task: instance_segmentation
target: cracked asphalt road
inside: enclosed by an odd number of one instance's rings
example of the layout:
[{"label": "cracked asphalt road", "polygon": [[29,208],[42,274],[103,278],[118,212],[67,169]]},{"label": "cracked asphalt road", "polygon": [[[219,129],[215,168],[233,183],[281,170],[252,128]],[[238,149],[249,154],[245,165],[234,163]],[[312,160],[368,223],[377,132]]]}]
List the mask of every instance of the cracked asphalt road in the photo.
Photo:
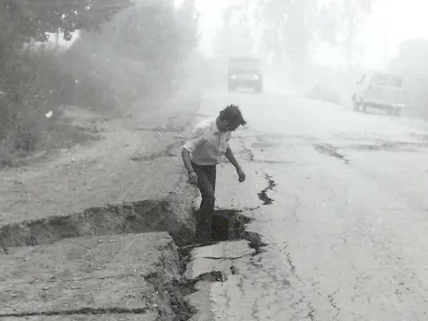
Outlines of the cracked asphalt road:
[{"label": "cracked asphalt road", "polygon": [[[428,320],[428,199],[426,195],[428,176],[428,123],[384,116],[355,113],[345,108],[283,94],[267,93],[260,95],[249,93],[212,93],[204,98],[200,114],[215,116],[221,108],[230,103],[240,104],[249,128],[236,131],[232,146],[246,171],[248,179],[244,184],[239,184],[232,166],[222,162],[219,172],[216,198],[219,208],[236,209],[254,208],[242,214],[256,218],[247,229],[259,233],[267,245],[262,253],[237,258],[231,263],[234,271],[224,282],[212,283],[210,290],[211,309],[215,320],[252,320],[383,321]],[[258,199],[262,192],[273,202]],[[412,145],[412,149],[402,149],[402,145]],[[389,148],[382,148],[387,141]]]}]

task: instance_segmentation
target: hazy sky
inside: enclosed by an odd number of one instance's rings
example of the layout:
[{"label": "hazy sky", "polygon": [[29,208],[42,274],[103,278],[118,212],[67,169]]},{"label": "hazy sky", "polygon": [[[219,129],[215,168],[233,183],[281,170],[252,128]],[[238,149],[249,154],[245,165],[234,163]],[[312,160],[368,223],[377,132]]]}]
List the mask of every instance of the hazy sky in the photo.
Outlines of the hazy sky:
[{"label": "hazy sky", "polygon": [[428,1],[424,0],[377,0],[374,9],[373,15],[362,34],[365,40],[366,54],[364,58],[365,63],[371,65],[382,65],[383,59],[383,43],[382,38],[385,33],[387,42],[387,55],[391,58],[396,55],[399,43],[404,40],[413,38],[424,37],[428,37],[428,21],[427,17],[428,9]]},{"label": "hazy sky", "polygon": [[[361,36],[363,40],[365,49],[364,56],[362,60],[363,64],[368,67],[382,67],[384,62],[385,50],[385,38],[387,43],[386,57],[391,58],[396,54],[398,45],[403,40],[418,37],[428,37],[428,0],[376,0],[372,15],[369,19],[367,24],[361,31]],[[234,1],[228,0],[198,0],[197,3],[199,11],[201,15],[201,25],[203,34],[201,47],[205,52],[210,52],[211,39],[221,18],[221,9]],[[341,62],[340,54],[329,48],[321,48],[316,59],[323,63],[334,64]]]}]

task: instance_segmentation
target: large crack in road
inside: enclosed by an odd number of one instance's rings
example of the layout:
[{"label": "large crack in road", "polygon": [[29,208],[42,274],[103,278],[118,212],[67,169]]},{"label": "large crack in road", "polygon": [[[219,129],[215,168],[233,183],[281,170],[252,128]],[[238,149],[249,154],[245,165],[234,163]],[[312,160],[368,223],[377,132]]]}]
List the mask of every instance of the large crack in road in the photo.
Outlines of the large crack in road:
[{"label": "large crack in road", "polygon": [[258,194],[259,199],[262,201],[263,201],[263,205],[269,205],[273,204],[274,200],[268,196],[268,192],[273,190],[276,185],[275,181],[273,179],[270,175],[266,174],[265,175],[265,179],[267,180],[268,184],[268,186],[259,193]]},{"label": "large crack in road", "polygon": [[0,243],[5,250],[9,247],[32,246],[57,242],[63,239],[81,237],[87,237],[103,235],[114,235],[132,233],[140,233],[168,231],[173,238],[177,245],[181,245],[193,242],[193,237],[188,222],[179,221],[172,209],[173,204],[163,200],[153,201],[152,199],[120,205],[110,205],[103,207],[96,207],[90,208],[82,212],[64,216],[52,216],[47,218],[31,221],[26,221],[15,224],[0,226]]}]

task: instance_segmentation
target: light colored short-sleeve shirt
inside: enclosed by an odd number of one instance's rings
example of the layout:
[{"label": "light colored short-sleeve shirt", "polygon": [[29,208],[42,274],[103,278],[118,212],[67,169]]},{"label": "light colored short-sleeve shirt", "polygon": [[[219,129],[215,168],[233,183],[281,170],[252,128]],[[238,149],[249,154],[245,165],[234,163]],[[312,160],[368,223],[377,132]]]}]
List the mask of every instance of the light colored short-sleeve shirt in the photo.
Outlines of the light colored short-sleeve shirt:
[{"label": "light colored short-sleeve shirt", "polygon": [[214,119],[205,120],[199,123],[194,130],[192,135],[189,140],[185,143],[184,148],[190,152],[191,159],[195,164],[203,166],[213,165],[217,165],[225,154],[227,149],[229,146],[229,142],[231,135],[231,131],[224,132],[220,132],[217,126],[215,117]]}]

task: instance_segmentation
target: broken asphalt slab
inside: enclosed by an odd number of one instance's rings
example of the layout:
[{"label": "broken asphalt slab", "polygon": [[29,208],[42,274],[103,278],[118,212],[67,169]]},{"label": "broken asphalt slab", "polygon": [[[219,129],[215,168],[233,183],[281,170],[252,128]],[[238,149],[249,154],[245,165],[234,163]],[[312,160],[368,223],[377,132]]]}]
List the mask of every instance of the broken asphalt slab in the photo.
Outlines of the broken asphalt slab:
[{"label": "broken asphalt slab", "polygon": [[[154,320],[153,316],[166,320],[174,320],[180,308],[175,303],[184,301],[177,297],[177,291],[173,287],[174,281],[180,279],[179,259],[177,249],[171,237],[165,233],[147,233],[128,235],[95,237],[90,239],[80,238],[69,239],[50,245],[10,249],[9,255],[1,255],[0,264],[0,320],[5,320],[31,317],[35,320],[105,320],[136,320],[135,315],[139,315],[139,320]],[[115,313],[119,318],[111,318]]]},{"label": "broken asphalt slab", "polygon": [[186,279],[194,280],[204,274],[216,271],[221,271],[226,274],[232,265],[231,261],[241,258],[245,256],[250,256],[255,253],[255,250],[249,247],[247,241],[242,240],[238,241],[222,242],[214,245],[192,249],[190,262],[188,265],[185,275]]},{"label": "broken asphalt slab", "polygon": [[211,320],[215,319],[213,312],[215,309],[212,299],[213,291],[216,287],[227,287],[231,292],[227,293],[226,297],[240,291],[240,283],[242,278],[239,274],[239,267],[242,263],[253,259],[257,253],[250,245],[247,241],[242,240],[238,241],[223,242],[213,245],[204,247],[196,248],[190,252],[191,259],[184,276],[186,279],[195,281],[194,290],[196,291],[187,296],[188,303],[197,311],[191,318],[192,321]]}]

